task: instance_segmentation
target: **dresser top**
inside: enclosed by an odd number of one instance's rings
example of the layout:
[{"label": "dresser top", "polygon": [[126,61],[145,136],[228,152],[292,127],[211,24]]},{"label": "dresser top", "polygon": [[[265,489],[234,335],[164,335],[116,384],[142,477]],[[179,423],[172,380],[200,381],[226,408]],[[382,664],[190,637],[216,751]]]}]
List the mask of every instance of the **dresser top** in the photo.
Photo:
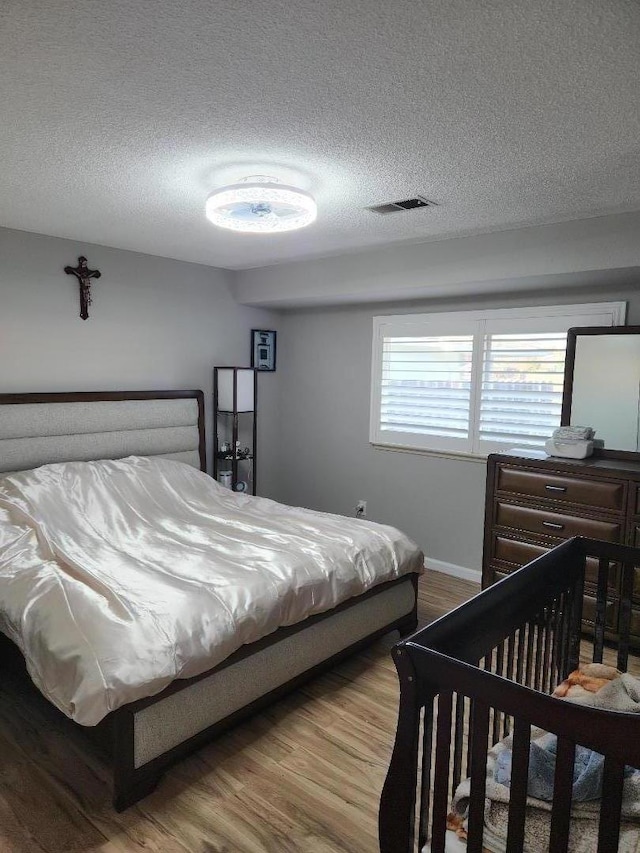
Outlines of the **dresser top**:
[{"label": "dresser top", "polygon": [[640,477],[640,461],[594,456],[583,459],[576,459],[548,456],[539,451],[518,450],[491,454],[488,459],[516,464],[532,464],[539,467],[550,468],[560,468],[586,472],[611,472],[620,475],[626,474]]}]

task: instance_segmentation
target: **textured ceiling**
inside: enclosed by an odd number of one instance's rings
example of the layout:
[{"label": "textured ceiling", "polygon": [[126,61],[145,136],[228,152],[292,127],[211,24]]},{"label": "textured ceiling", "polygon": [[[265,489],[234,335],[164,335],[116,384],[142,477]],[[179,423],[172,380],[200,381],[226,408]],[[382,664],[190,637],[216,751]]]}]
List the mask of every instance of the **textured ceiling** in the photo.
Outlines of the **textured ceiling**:
[{"label": "textured ceiling", "polygon": [[[0,6],[0,225],[229,268],[245,268],[405,241],[420,241],[640,209],[640,3],[632,0],[227,0],[4,0]],[[319,204],[318,223],[303,231],[274,237],[219,232],[204,217],[204,201],[214,187],[257,172],[272,174],[311,190]],[[436,201],[440,207],[380,217],[365,207],[418,193]]]}]

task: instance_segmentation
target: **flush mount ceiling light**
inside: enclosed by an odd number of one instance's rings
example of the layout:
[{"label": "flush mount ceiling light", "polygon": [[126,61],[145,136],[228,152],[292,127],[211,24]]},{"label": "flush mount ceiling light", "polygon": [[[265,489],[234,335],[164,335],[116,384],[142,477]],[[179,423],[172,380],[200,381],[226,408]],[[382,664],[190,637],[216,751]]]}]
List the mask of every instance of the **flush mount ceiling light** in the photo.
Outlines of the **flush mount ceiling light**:
[{"label": "flush mount ceiling light", "polygon": [[310,224],[316,219],[317,207],[314,198],[303,190],[282,184],[275,178],[266,176],[250,176],[237,183],[216,189],[208,198],[206,204],[206,216],[216,226],[242,232],[265,233],[285,232],[301,228]]}]

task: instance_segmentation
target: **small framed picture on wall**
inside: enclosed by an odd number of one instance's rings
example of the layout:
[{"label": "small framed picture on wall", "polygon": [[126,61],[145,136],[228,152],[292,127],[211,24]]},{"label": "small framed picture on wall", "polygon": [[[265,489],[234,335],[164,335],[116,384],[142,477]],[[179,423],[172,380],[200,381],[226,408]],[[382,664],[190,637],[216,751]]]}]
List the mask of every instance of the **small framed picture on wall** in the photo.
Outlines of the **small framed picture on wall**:
[{"label": "small framed picture on wall", "polygon": [[270,330],[263,330],[253,329],[251,332],[251,367],[261,371],[275,371],[276,367],[276,331]]}]

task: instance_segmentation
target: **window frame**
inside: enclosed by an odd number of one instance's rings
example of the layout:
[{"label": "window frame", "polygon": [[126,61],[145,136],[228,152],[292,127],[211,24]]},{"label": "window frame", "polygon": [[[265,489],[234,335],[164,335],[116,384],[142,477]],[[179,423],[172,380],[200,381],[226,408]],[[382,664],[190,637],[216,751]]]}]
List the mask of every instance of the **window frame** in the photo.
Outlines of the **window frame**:
[{"label": "window frame", "polygon": [[[530,332],[564,331],[577,326],[616,326],[626,324],[627,302],[599,302],[518,308],[373,316],[369,441],[374,447],[407,452],[484,459],[490,453],[514,447],[515,443],[480,441],[478,429],[479,425],[485,336],[506,322],[524,330],[531,321],[540,321],[540,327],[531,328]],[[469,437],[464,439],[380,429],[380,415],[382,384],[383,348],[385,337],[402,337],[404,332],[407,337],[413,336],[473,334],[469,427]]]}]

